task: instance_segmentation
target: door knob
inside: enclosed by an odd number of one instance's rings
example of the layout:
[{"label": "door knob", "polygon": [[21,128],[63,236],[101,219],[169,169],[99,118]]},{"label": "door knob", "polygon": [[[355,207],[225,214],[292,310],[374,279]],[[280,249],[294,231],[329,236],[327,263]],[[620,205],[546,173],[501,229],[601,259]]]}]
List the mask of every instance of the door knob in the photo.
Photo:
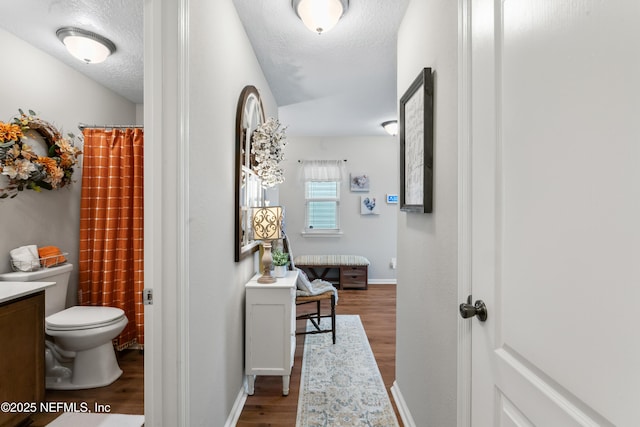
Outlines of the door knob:
[{"label": "door knob", "polygon": [[486,321],[487,317],[487,309],[485,304],[482,300],[478,300],[472,305],[471,303],[472,299],[472,295],[468,295],[467,303],[460,303],[459,310],[461,317],[465,318],[469,318],[477,316],[480,321]]}]

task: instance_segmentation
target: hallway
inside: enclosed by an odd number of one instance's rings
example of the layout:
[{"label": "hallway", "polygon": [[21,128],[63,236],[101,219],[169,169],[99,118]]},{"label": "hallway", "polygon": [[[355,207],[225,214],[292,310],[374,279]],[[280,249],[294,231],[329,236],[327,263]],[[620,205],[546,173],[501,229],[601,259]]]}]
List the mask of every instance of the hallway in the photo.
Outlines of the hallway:
[{"label": "hallway", "polygon": [[[336,314],[359,314],[369,340],[369,342],[398,418],[399,426],[403,426],[389,390],[395,378],[395,351],[396,285],[373,285],[367,290],[339,290],[339,300],[336,309]],[[258,377],[255,386],[255,394],[248,397],[236,427],[280,426],[287,427],[295,425],[296,420],[304,337],[300,334],[297,338],[297,345],[291,379],[290,395],[282,396],[282,377]],[[298,321],[297,329],[304,328],[304,322]]]}]

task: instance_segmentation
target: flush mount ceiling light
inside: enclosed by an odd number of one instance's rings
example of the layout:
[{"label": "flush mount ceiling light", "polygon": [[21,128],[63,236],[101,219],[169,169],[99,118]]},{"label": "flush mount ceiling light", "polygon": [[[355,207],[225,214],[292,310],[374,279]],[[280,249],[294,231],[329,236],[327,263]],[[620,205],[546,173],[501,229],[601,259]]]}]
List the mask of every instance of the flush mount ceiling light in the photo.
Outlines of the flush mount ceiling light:
[{"label": "flush mount ceiling light", "polygon": [[386,121],[381,124],[381,125],[385,130],[388,134],[394,136],[398,134],[398,121],[396,120],[389,120],[391,121]]},{"label": "flush mount ceiling light", "polygon": [[88,64],[93,64],[102,62],[110,55],[116,51],[116,45],[106,38],[90,31],[85,30],[73,27],[65,27],[57,30],[56,34],[59,39],[66,47],[71,54],[78,59]]},{"label": "flush mount ceiling light", "polygon": [[309,30],[322,34],[332,29],[347,10],[348,6],[348,0],[292,0],[292,5],[297,14]]}]

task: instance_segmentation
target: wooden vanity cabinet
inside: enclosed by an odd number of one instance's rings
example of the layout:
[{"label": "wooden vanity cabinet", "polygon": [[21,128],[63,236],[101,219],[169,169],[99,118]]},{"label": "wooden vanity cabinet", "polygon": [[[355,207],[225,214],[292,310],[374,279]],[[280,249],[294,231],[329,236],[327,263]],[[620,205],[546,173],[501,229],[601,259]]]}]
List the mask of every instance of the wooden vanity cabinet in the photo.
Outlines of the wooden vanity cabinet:
[{"label": "wooden vanity cabinet", "polygon": [[27,412],[14,412],[0,411],[0,427],[16,426],[26,422],[29,417],[44,399],[45,394],[44,353],[44,308],[45,304],[44,291],[39,292],[0,304],[0,402],[8,402],[14,404],[13,410],[23,408],[25,404],[31,404]]}]

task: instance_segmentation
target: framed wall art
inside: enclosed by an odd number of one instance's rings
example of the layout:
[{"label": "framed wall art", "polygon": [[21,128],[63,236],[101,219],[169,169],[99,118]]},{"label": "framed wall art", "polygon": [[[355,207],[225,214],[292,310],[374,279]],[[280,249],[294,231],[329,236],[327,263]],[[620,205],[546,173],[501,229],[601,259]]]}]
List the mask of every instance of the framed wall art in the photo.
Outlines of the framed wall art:
[{"label": "framed wall art", "polygon": [[413,82],[400,100],[400,119],[399,128],[400,150],[400,211],[410,212],[431,213],[433,209],[433,152],[434,140],[433,129],[434,97],[434,85],[433,72],[431,68],[424,68]]},{"label": "framed wall art", "polygon": [[360,196],[360,211],[361,215],[379,215],[379,209],[376,196]]},{"label": "framed wall art", "polygon": [[368,192],[370,187],[370,182],[368,174],[355,174],[351,173],[350,176],[350,190],[353,192]]}]

